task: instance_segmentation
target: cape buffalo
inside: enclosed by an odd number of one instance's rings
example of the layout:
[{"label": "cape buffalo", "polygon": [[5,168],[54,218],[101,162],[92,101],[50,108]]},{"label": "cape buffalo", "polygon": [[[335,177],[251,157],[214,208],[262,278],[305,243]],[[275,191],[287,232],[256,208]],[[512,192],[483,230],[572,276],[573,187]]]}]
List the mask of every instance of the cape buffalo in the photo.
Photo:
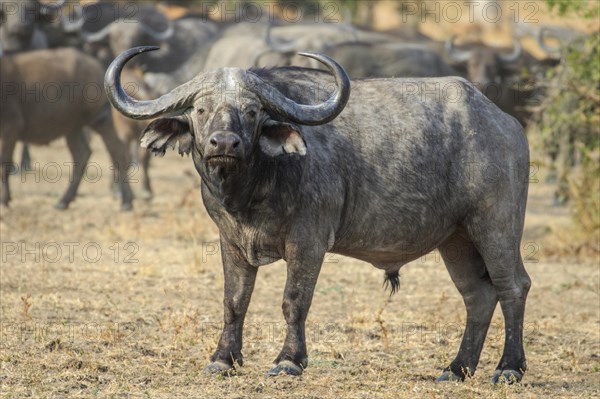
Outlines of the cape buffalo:
[{"label": "cape buffalo", "polygon": [[[0,46],[3,53],[15,54],[20,52],[48,48],[51,44],[46,34],[46,30],[50,29],[56,16],[65,1],[63,0],[50,4],[41,3],[36,0],[8,1],[0,0]],[[31,169],[31,161],[28,146],[24,145],[22,151],[20,170],[27,170]]]},{"label": "cape buffalo", "polygon": [[201,196],[209,214],[219,228],[224,272],[224,328],[207,372],[225,372],[242,363],[242,327],[259,267],[282,258],[287,262],[287,279],[282,307],[288,330],[283,347],[268,375],[301,374],[307,363],[305,324],[324,255],[331,252],[358,258],[384,270],[393,292],[398,289],[398,273],[401,266],[437,248],[441,253],[450,274],[463,297],[467,311],[466,330],[457,356],[438,380],[461,380],[474,373],[495,306],[500,302],[506,325],[505,347],[492,381],[520,381],[526,368],[523,340],[524,309],[530,282],[519,253],[528,188],[529,150],[523,130],[515,118],[502,112],[470,83],[461,78],[379,79],[351,81],[338,63],[321,54],[301,53],[324,64],[333,74],[336,83],[333,89],[330,72],[294,67],[252,70],[225,68],[201,74],[154,101],[138,101],[128,96],[120,84],[120,72],[130,58],[156,47],[141,47],[128,50],[117,57],[106,72],[105,85],[111,103],[123,114],[136,119],[154,118],[143,134],[141,145],[160,155],[178,143],[178,153],[191,155],[202,181]]},{"label": "cape buffalo", "polygon": [[83,133],[83,128],[87,126],[100,134],[115,166],[115,181],[119,182],[122,198],[122,209],[131,209],[132,196],[125,171],[128,160],[125,145],[116,135],[110,109],[102,88],[104,69],[98,61],[71,47],[53,50],[39,50],[13,55],[0,56],[0,84],[2,88],[0,103],[0,166],[2,183],[1,204],[8,205],[10,198],[8,179],[12,163],[12,156],[16,142],[45,145],[60,137],[65,137],[74,162],[67,191],[55,206],[64,210],[74,198],[91,152],[87,141]]},{"label": "cape buffalo", "polygon": [[32,0],[10,1],[0,0],[0,43],[2,43],[3,50],[7,53],[16,52],[32,49],[49,47],[40,28],[44,25],[50,23],[55,18],[52,14],[58,12],[66,0],[61,0],[52,4],[41,3],[36,0]]}]

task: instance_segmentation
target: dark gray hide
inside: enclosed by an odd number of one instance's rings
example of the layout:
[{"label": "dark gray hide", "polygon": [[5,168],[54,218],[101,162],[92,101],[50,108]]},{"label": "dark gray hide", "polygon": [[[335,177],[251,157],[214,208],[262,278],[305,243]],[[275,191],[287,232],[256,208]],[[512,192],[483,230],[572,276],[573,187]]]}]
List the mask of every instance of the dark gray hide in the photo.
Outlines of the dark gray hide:
[{"label": "dark gray hide", "polygon": [[[288,327],[284,345],[269,374],[300,374],[307,365],[305,322],[325,252],[342,254],[366,261],[381,269],[393,284],[402,265],[439,248],[452,278],[467,304],[467,327],[457,356],[439,380],[462,379],[475,371],[492,314],[499,300],[506,323],[506,343],[493,380],[519,381],[526,368],[522,339],[525,301],[531,283],[519,254],[528,187],[529,151],[523,129],[515,119],[501,111],[469,83],[461,78],[355,80],[351,84],[352,95],[342,112],[345,85],[344,71],[327,56],[310,55],[336,72],[336,99],[329,99],[333,80],[329,73],[293,67],[249,71],[229,67],[200,75],[154,102],[136,102],[121,90],[118,76],[125,61],[147,47],[120,54],[108,70],[105,84],[112,104],[128,116],[141,119],[164,115],[148,126],[141,144],[160,154],[179,141],[179,153],[190,153],[202,181],[202,195],[207,211],[220,230],[224,275],[224,329],[207,371],[224,372],[242,363],[242,328],[259,266],[284,258],[288,265],[282,310]],[[325,108],[318,116],[288,99]]]}]

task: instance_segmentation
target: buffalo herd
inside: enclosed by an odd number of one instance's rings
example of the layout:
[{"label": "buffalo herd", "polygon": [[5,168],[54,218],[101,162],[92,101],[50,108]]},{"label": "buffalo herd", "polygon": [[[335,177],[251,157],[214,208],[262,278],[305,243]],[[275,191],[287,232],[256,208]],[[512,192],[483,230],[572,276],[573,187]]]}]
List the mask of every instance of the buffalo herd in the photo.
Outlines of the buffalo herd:
[{"label": "buffalo herd", "polygon": [[[126,153],[106,142],[113,161],[138,162],[143,172],[143,188],[140,197],[151,198],[152,194],[148,173],[149,155],[132,144],[138,140],[141,125],[113,111],[105,111],[104,97],[97,100],[95,115],[89,115],[88,105],[69,99],[62,111],[81,115],[74,133],[68,127],[36,130],[36,126],[54,126],[48,118],[61,119],[65,114],[50,112],[41,115],[37,110],[46,108],[47,95],[33,102],[27,99],[28,90],[47,87],[50,82],[63,86],[75,80],[82,83],[79,89],[98,82],[98,69],[107,67],[112,59],[128,49],[144,45],[158,45],[160,50],[137,57],[128,65],[123,75],[139,100],[164,94],[199,74],[223,67],[256,68],[292,65],[320,69],[319,62],[296,54],[303,51],[319,52],[336,60],[351,78],[422,77],[460,76],[470,81],[502,110],[515,117],[526,127],[530,114],[526,105],[542,94],[529,79],[526,84],[520,79],[524,70],[535,71],[540,76],[559,61],[553,55],[539,61],[523,49],[518,38],[513,39],[512,48],[491,47],[479,42],[456,45],[454,36],[442,43],[408,29],[380,32],[353,26],[349,12],[340,12],[339,18],[324,18],[320,21],[287,21],[275,18],[236,18],[232,21],[210,19],[205,13],[189,11],[174,17],[163,9],[146,3],[103,1],[79,3],[62,0],[51,2],[35,0],[11,1],[2,0],[0,4],[0,33],[2,57],[2,108],[20,110],[1,114],[2,205],[7,205],[9,200],[8,177],[17,169],[12,162],[15,141],[24,143],[21,169],[29,168],[28,144],[44,144],[56,138],[82,135],[82,128],[101,116],[123,144]],[[61,67],[61,56],[68,53],[67,62],[77,63],[72,58],[94,63],[94,67],[75,72]],[[83,143],[71,148],[74,161],[85,160],[89,157],[86,139],[70,138]],[[556,49],[545,43],[545,36],[551,36],[556,29],[540,28],[535,33],[541,48],[554,55]],[[56,205],[64,209],[76,194],[77,183],[71,183],[67,195]],[[127,181],[120,183],[124,201],[129,201]],[[34,62],[39,57],[49,63]],[[114,133],[101,133],[103,138]]]},{"label": "buffalo herd", "polygon": [[[192,10],[172,16],[165,7],[129,2],[74,2],[25,0],[18,2],[2,1],[0,75],[2,90],[0,122],[2,205],[7,206],[11,198],[8,181],[14,171],[13,154],[17,142],[40,145],[64,136],[74,162],[74,177],[56,207],[64,210],[74,198],[90,153],[88,130],[100,134],[115,166],[123,210],[131,209],[133,195],[127,179],[127,168],[132,160],[141,164],[144,174],[142,198],[153,196],[148,174],[149,152],[162,156],[169,147],[190,155],[202,182],[200,193],[209,215],[219,228],[224,272],[224,327],[206,372],[226,374],[242,363],[242,330],[258,267],[283,258],[287,263],[287,276],[282,307],[288,330],[284,344],[268,374],[301,374],[308,364],[305,323],[325,252],[333,252],[363,260],[383,270],[393,292],[397,289],[399,268],[431,250],[438,249],[467,309],[466,327],[458,354],[437,380],[462,380],[475,372],[494,309],[500,303],[506,326],[505,345],[492,382],[519,382],[527,368],[523,344],[523,319],[530,282],[519,253],[528,188],[529,150],[524,131],[528,118],[527,102],[544,93],[535,87],[535,79],[559,62],[556,57],[539,60],[524,49],[517,35],[508,47],[492,47],[481,42],[464,42],[455,36],[439,42],[424,35],[401,31],[380,32],[353,25],[348,14],[334,21],[287,21],[283,18],[218,20]],[[456,245],[469,250],[459,260],[451,254]],[[551,51],[541,28],[536,34],[543,49]],[[533,83],[520,85],[524,69]],[[494,178],[481,171],[494,167]]]}]

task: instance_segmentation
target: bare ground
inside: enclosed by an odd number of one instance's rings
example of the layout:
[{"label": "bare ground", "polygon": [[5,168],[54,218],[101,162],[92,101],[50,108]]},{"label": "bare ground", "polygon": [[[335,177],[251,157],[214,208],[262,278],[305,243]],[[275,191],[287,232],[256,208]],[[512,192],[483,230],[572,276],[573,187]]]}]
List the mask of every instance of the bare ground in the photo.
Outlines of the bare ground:
[{"label": "bare ground", "polygon": [[302,377],[266,377],[266,371],[282,346],[285,325],[280,308],[286,270],[281,263],[261,268],[246,323],[245,364],[236,377],[227,378],[202,375],[201,371],[216,345],[222,314],[222,274],[217,246],[217,228],[207,216],[198,194],[199,181],[190,159],[181,159],[174,154],[154,160],[151,173],[156,193],[153,202],[136,201],[134,212],[119,212],[119,203],[108,191],[110,172],[107,156],[98,139],[94,138],[92,160],[101,168],[102,178],[95,183],[94,168],[80,187],[80,195],[67,212],[51,208],[68,183],[68,167],[61,167],[62,178],[55,182],[55,164],[71,161],[62,141],[31,149],[37,172],[11,178],[14,202],[1,213],[2,265],[0,275],[0,398],[42,397],[241,398],[584,398],[600,397],[600,274],[598,264],[550,260],[544,256],[552,232],[569,223],[566,209],[551,207],[551,187],[544,185],[544,170],[539,170],[540,183],[532,184],[523,250],[533,283],[527,306],[525,339],[529,370],[522,384],[515,386],[492,386],[489,382],[503,347],[502,318],[498,307],[476,376],[464,383],[434,383],[435,378],[458,350],[465,317],[462,301],[437,254],[432,253],[402,268],[400,292],[391,297],[382,289],[383,273],[367,264],[337,255],[328,256],[318,283],[308,323],[309,367]]}]

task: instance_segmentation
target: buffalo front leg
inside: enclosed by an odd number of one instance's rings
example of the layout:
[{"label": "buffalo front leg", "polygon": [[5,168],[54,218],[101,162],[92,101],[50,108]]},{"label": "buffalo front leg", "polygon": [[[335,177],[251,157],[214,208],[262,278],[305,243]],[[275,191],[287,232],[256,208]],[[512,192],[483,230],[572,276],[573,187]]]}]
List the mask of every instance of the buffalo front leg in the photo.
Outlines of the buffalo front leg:
[{"label": "buffalo front leg", "polygon": [[2,185],[2,191],[0,194],[0,203],[7,207],[11,199],[9,187],[9,176],[16,170],[16,166],[13,162],[13,154],[16,142],[14,138],[6,134],[6,137],[0,137],[0,170]]},{"label": "buffalo front leg", "polygon": [[214,373],[225,373],[234,369],[234,364],[243,365],[242,342],[243,324],[255,283],[257,268],[247,262],[238,249],[221,236],[221,246],[224,277],[224,324],[222,333],[216,350],[210,359],[211,363],[205,367],[205,372]]},{"label": "buffalo front leg", "polygon": [[70,178],[69,186],[63,196],[55,206],[56,209],[67,209],[70,203],[75,197],[86,167],[88,161],[91,155],[91,151],[87,141],[83,133],[78,131],[67,136],[66,139],[68,148],[74,162],[73,169],[73,174]]},{"label": "buffalo front leg", "polygon": [[315,248],[302,248],[296,245],[286,245],[287,275],[282,308],[287,325],[287,333],[283,347],[276,359],[272,368],[268,371],[268,375],[273,376],[283,373],[291,375],[300,375],[308,364],[305,331],[305,324],[322,263],[326,251]]},{"label": "buffalo front leg", "polygon": [[32,170],[31,162],[31,158],[28,145],[24,144],[22,148],[22,150],[20,166],[21,171],[27,171]]},{"label": "buffalo front leg", "polygon": [[151,152],[138,146],[140,145],[136,143],[137,147],[138,155],[139,156],[142,170],[142,188],[141,199],[151,199],[153,196],[149,175],[149,170],[150,158]]}]

